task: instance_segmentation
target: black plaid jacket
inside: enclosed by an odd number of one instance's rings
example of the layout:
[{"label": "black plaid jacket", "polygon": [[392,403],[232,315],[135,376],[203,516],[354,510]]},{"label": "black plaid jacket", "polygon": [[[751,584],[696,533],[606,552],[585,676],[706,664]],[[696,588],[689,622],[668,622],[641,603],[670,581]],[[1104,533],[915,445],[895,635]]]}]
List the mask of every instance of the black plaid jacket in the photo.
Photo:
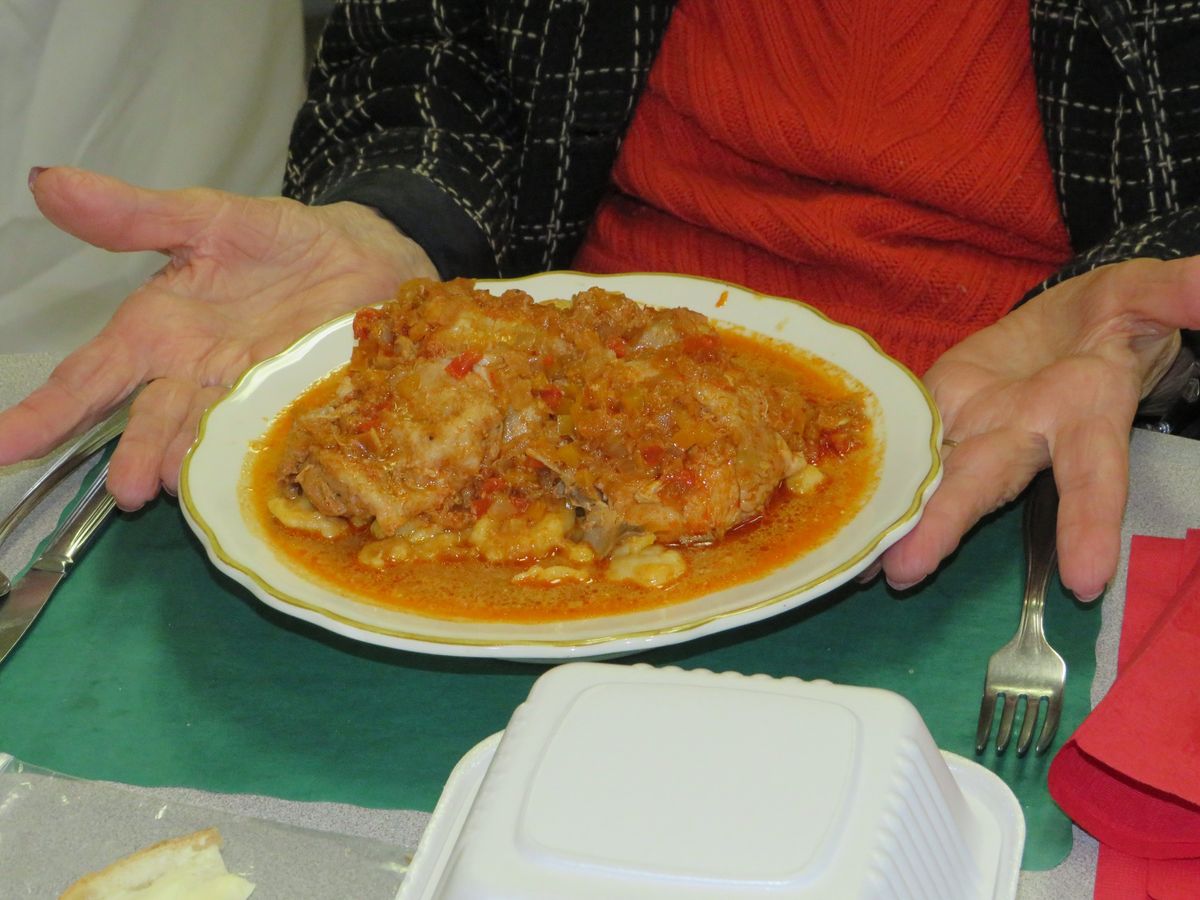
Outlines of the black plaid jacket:
[{"label": "black plaid jacket", "polygon": [[[313,204],[351,199],[376,207],[425,248],[443,275],[515,275],[568,265],[607,184],[609,169],[671,13],[670,0],[342,0],[325,28],[305,103],[293,131],[284,193]],[[1033,57],[1046,141],[1064,218],[1078,255],[1052,282],[1103,263],[1138,255],[1167,258],[1200,253],[1200,0],[1030,0]]]}]

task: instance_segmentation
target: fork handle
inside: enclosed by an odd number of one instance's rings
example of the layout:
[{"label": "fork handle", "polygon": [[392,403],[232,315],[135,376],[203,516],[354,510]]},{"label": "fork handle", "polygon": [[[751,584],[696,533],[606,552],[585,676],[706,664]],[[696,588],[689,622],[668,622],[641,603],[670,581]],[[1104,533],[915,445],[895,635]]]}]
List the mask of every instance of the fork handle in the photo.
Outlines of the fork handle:
[{"label": "fork handle", "polygon": [[1042,633],[1042,621],[1046,589],[1056,560],[1056,532],[1058,497],[1053,475],[1050,471],[1044,471],[1035,477],[1025,503],[1023,523],[1023,538],[1027,567],[1025,594],[1020,623],[1020,632],[1032,629],[1038,634]]},{"label": "fork handle", "polygon": [[105,419],[82,437],[39,478],[0,522],[0,544],[4,541],[15,527],[62,481],[102,447],[123,431],[128,419],[130,401],[126,401]]}]

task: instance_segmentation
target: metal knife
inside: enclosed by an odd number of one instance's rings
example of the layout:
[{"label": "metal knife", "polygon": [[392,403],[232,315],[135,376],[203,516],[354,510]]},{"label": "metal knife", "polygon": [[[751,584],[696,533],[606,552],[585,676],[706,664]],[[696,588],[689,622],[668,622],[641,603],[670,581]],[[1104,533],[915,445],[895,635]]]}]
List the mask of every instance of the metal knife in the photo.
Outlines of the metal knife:
[{"label": "metal knife", "polygon": [[54,536],[46,550],[36,559],[28,571],[13,586],[9,595],[0,605],[0,663],[5,658],[30,627],[46,603],[54,589],[65,576],[91,537],[115,506],[115,500],[106,488],[107,467],[106,463],[77,506]]}]

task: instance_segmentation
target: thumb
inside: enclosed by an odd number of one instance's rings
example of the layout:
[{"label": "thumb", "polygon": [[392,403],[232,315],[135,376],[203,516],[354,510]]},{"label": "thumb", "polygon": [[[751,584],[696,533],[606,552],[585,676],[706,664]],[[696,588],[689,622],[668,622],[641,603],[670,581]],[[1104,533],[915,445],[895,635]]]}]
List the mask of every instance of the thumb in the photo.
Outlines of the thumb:
[{"label": "thumb", "polygon": [[118,179],[85,170],[67,167],[51,167],[31,170],[29,182],[36,204],[48,220],[62,230],[95,246],[112,251],[132,251],[153,250],[167,252],[186,245],[210,224],[222,205],[221,192],[197,188],[171,191],[159,191],[138,187]]},{"label": "thumb", "polygon": [[1168,260],[1136,258],[1094,270],[1097,274],[1110,274],[1105,288],[1110,290],[1124,313],[1130,314],[1147,324],[1153,324],[1166,329],[1200,329],[1200,257],[1194,256]]}]

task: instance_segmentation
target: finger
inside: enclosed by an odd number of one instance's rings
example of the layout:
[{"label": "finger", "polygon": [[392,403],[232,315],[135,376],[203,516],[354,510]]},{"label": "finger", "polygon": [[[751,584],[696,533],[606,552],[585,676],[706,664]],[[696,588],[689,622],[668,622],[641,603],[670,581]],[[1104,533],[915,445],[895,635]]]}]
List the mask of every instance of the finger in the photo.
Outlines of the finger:
[{"label": "finger", "polygon": [[1053,468],[1060,496],[1057,533],[1060,580],[1081,600],[1088,602],[1098,597],[1115,573],[1120,553],[1120,531],[1128,487],[1128,426],[1120,427],[1111,418],[1096,416],[1069,423],[1056,431],[1051,440]]},{"label": "finger", "polygon": [[85,170],[53,166],[44,170],[31,179],[31,188],[36,203],[48,220],[63,230],[95,246],[114,251],[166,250],[187,245],[212,222],[226,202],[223,193],[202,189],[160,191],[138,187],[118,179]]},{"label": "finger", "polygon": [[156,380],[147,385],[132,405],[129,422],[110,462],[108,481],[109,489],[123,510],[137,510],[158,493],[163,462],[176,436],[187,420],[192,401],[197,391],[195,386],[182,381],[164,378]]},{"label": "finger", "polygon": [[46,383],[16,405],[0,414],[0,466],[43,455],[100,420],[141,384],[142,372],[132,364],[123,345],[108,335],[102,334],[65,359],[51,374]]},{"label": "finger", "polygon": [[229,390],[222,386],[213,386],[196,391],[193,395],[188,413],[164,455],[160,475],[164,488],[172,494],[177,494],[179,489],[180,472],[185,455],[195,441],[201,419],[205,412]]},{"label": "finger", "polygon": [[946,456],[944,480],[930,499],[918,525],[884,554],[883,565],[888,582],[897,589],[909,587],[926,577],[957,547],[963,535],[984,516],[1015,498],[1047,461],[1044,439],[1034,433],[1008,429],[986,433],[964,441]]},{"label": "finger", "polygon": [[863,584],[868,584],[874,580],[880,573],[882,569],[882,561],[877,559],[855,578],[856,582]]},{"label": "finger", "polygon": [[1166,329],[1184,328],[1195,329],[1200,328],[1200,257],[1188,257],[1180,259],[1163,261],[1146,259],[1137,259],[1096,270],[1096,274],[1108,293],[1120,304],[1121,310],[1145,321],[1153,322]]}]

